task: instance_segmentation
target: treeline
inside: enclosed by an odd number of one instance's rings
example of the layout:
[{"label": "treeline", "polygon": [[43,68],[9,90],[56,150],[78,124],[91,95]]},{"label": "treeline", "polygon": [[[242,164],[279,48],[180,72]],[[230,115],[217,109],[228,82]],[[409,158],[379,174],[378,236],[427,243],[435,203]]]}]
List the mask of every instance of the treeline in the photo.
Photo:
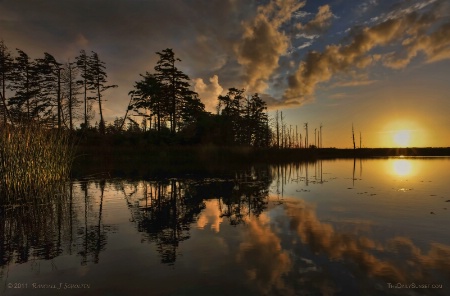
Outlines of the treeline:
[{"label": "treeline", "polygon": [[37,123],[60,129],[64,128],[74,130],[76,122],[82,121],[80,128],[89,127],[90,120],[94,118],[93,109],[93,104],[97,104],[100,116],[99,132],[104,133],[105,127],[102,104],[104,91],[117,85],[108,85],[105,63],[101,61],[96,51],[88,55],[83,49],[74,60],[63,63],[57,61],[54,56],[46,52],[41,58],[31,59],[29,55],[18,48],[15,57],[2,40],[0,43],[0,96],[2,107],[0,111],[3,124],[17,124],[27,122]]},{"label": "treeline", "polygon": [[[148,72],[140,75],[142,80],[135,82],[134,89],[130,92],[131,98],[128,110],[133,112],[126,117],[131,121],[128,129],[137,131],[141,130],[156,133],[156,140],[161,141],[168,134],[184,143],[196,144],[201,143],[210,143],[218,145],[239,145],[263,147],[269,146],[271,134],[267,112],[266,104],[256,93],[252,96],[246,96],[243,89],[230,88],[226,95],[218,97],[217,113],[213,114],[205,111],[204,105],[201,101],[198,94],[190,89],[189,76],[177,68],[177,62],[182,62],[175,55],[172,49],[167,49],[156,53],[159,57],[153,73]],[[141,120],[136,120],[136,115]]]},{"label": "treeline", "polygon": [[[123,117],[116,117],[113,122],[107,123],[104,118],[103,111],[106,91],[117,86],[108,83],[108,77],[105,64],[96,52],[87,53],[83,49],[73,60],[63,63],[47,52],[40,58],[34,59],[18,48],[15,55],[8,49],[4,42],[0,40],[0,121],[4,126],[27,123],[40,124],[49,128],[69,130],[84,136],[85,142],[98,142],[98,136],[109,136],[119,140],[128,139],[133,142],[142,141],[153,144],[212,144],[222,146],[241,146],[291,148],[309,147],[314,145],[308,143],[308,131],[306,127],[304,141],[297,127],[286,126],[283,116],[276,113],[276,118],[269,118],[266,104],[257,93],[250,96],[245,94],[245,89],[230,88],[226,95],[219,95],[215,113],[207,112],[197,93],[192,90],[189,76],[177,67],[181,60],[175,56],[174,50],[168,48],[156,53],[159,58],[152,71],[146,71],[134,85],[129,93],[130,101]],[[322,147],[318,141],[317,146]]]}]

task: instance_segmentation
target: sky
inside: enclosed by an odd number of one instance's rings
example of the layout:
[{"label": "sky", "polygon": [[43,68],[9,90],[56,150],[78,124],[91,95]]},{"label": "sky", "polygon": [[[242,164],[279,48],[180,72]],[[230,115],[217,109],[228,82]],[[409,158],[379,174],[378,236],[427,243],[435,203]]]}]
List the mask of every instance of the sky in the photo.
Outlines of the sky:
[{"label": "sky", "polygon": [[34,58],[41,58],[46,51],[62,62],[74,60],[81,50],[95,51],[106,64],[109,82],[119,86],[105,94],[104,113],[106,121],[113,121],[115,117],[124,116],[129,100],[128,92],[146,71],[153,72],[158,58],[156,52],[170,47],[181,60],[176,66],[190,76],[193,90],[198,92],[208,111],[214,112],[218,95],[225,94],[230,87],[244,88],[248,95],[258,92],[268,105],[270,115],[274,116],[276,110],[282,112],[286,125],[305,135],[304,124],[309,123],[309,144],[314,144],[314,130],[322,126],[322,147],[353,148],[352,131],[353,124],[357,146],[368,147],[450,147],[450,3],[445,0],[363,0],[359,1],[337,0],[328,1],[264,0],[0,0],[0,38],[14,54],[17,47]]}]

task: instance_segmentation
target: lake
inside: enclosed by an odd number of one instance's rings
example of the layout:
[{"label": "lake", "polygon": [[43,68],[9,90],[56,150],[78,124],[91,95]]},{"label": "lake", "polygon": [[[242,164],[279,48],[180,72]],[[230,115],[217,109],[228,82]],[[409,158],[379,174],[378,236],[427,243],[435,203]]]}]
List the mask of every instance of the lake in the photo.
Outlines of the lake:
[{"label": "lake", "polygon": [[58,197],[58,202],[48,204],[3,206],[0,210],[0,295],[9,295],[450,295],[450,158],[383,158],[379,159],[348,159],[274,165],[261,165],[221,170],[214,174],[153,175],[144,179],[101,177],[73,180],[66,187],[66,194]]}]

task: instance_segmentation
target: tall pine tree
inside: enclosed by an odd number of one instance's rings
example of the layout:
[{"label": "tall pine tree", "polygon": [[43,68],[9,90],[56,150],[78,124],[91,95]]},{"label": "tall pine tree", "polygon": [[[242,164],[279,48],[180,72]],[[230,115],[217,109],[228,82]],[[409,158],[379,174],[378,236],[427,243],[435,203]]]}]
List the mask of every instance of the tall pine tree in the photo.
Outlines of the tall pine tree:
[{"label": "tall pine tree", "polygon": [[[37,72],[40,78],[38,83],[40,83],[38,97],[40,101],[42,116],[43,118],[47,117],[54,122],[53,117],[56,117],[56,121],[58,129],[61,129],[62,125],[62,92],[61,94],[62,85],[61,78],[62,64],[58,63],[52,55],[48,53],[44,53],[44,59],[37,59]],[[56,109],[56,116],[52,111]]]},{"label": "tall pine tree", "polygon": [[84,128],[88,128],[89,127],[88,108],[88,91],[91,84],[92,79],[91,74],[89,71],[89,57],[86,53],[85,50],[81,50],[79,56],[76,57],[76,65],[80,72],[80,75],[82,79],[78,81],[79,85],[82,85],[82,87],[84,98],[83,103],[84,101],[84,122],[83,126]]},{"label": "tall pine tree", "polygon": [[10,89],[15,92],[14,96],[10,98],[8,105],[12,107],[10,110],[18,120],[24,120],[29,121],[36,118],[41,106],[40,105],[37,97],[39,93],[40,78],[38,74],[38,69],[36,61],[31,60],[29,56],[24,51],[17,49],[19,55],[15,58],[14,69]]},{"label": "tall pine tree", "polygon": [[135,111],[140,116],[147,118],[151,121],[152,117],[155,117],[158,134],[160,136],[162,122],[168,117],[168,106],[165,101],[163,95],[163,86],[156,77],[148,72],[144,75],[141,74],[142,80],[135,83],[134,90],[129,93],[132,97],[129,109]]},{"label": "tall pine tree", "polygon": [[159,59],[155,68],[155,76],[162,85],[163,92],[163,96],[166,102],[171,126],[171,131],[173,134],[177,131],[177,127],[182,119],[181,114],[182,110],[181,107],[186,99],[195,95],[195,93],[189,89],[190,85],[189,82],[190,78],[175,66],[176,61],[181,62],[180,58],[176,58],[172,49],[168,48],[156,53],[159,55]]},{"label": "tall pine tree", "polygon": [[63,113],[65,120],[67,126],[67,119],[68,121],[68,126],[70,130],[74,130],[74,120],[78,118],[79,116],[78,112],[76,112],[77,108],[81,106],[82,102],[78,97],[81,93],[81,85],[77,83],[77,78],[80,72],[75,63],[71,62],[67,62],[64,66],[61,74],[62,86],[63,108]]},{"label": "tall pine tree", "polygon": [[104,62],[100,60],[98,55],[96,52],[92,52],[92,56],[90,58],[88,63],[89,75],[90,80],[88,88],[95,94],[95,99],[97,100],[99,109],[100,119],[99,127],[100,133],[105,134],[105,122],[103,117],[103,113],[102,102],[103,92],[111,88],[117,87],[117,85],[107,85],[107,74],[105,70],[106,68]]},{"label": "tall pine tree", "polygon": [[10,52],[2,39],[0,42],[0,96],[2,107],[0,111],[3,116],[3,123],[6,125],[8,118],[12,124],[12,118],[11,118],[7,104],[7,99],[6,90],[12,78],[13,72],[13,66],[14,60]]}]

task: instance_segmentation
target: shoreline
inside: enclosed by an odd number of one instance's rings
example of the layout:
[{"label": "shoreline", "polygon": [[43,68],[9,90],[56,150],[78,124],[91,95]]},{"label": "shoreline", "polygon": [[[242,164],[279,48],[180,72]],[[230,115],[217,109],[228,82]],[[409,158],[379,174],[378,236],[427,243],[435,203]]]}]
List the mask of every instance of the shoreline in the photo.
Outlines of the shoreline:
[{"label": "shoreline", "polygon": [[249,165],[262,165],[279,164],[293,162],[315,162],[319,160],[387,158],[392,157],[450,157],[450,147],[436,148],[363,148],[353,149],[331,148],[293,148],[289,149],[209,146],[178,146],[116,145],[83,145],[78,146],[72,169],[72,176],[85,176],[99,174],[107,174],[113,176],[131,176],[170,175],[175,173],[202,174],[206,172],[217,172],[224,171],[228,168],[237,168]]}]

